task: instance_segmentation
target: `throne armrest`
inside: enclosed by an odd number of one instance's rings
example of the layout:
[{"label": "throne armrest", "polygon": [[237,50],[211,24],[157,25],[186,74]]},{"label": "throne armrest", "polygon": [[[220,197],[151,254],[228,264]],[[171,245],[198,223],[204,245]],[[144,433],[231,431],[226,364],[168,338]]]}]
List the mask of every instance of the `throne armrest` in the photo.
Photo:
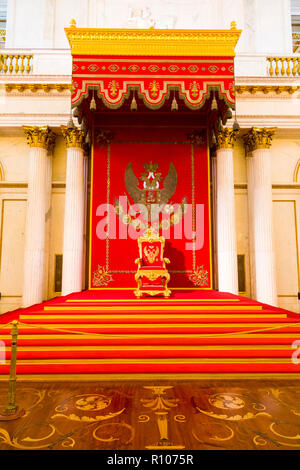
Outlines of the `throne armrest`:
[{"label": "throne armrest", "polygon": [[164,262],[168,264],[170,263],[170,260],[167,258],[163,258]]},{"label": "throne armrest", "polygon": [[137,264],[141,265],[142,259],[141,258],[137,258],[136,260],[135,258],[135,264]]}]

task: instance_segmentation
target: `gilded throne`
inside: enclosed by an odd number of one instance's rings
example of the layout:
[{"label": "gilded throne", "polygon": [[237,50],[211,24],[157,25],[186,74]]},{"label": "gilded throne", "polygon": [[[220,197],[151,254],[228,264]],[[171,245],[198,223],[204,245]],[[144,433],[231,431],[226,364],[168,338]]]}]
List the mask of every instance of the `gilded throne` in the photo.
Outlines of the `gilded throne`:
[{"label": "gilded throne", "polygon": [[135,275],[135,279],[137,283],[137,288],[134,292],[139,299],[144,293],[152,296],[161,294],[165,297],[169,297],[171,293],[167,286],[171,276],[166,268],[166,264],[170,263],[170,259],[162,257],[164,253],[165,239],[161,235],[161,237],[150,228],[147,232],[147,236],[139,237],[138,241],[139,255],[140,257],[135,260],[135,263],[138,264],[138,269]]}]

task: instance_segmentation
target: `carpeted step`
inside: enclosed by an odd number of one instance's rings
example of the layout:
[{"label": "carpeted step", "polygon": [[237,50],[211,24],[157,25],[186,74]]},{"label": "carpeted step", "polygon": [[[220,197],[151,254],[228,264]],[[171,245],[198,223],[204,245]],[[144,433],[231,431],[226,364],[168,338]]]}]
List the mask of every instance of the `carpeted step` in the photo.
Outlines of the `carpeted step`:
[{"label": "carpeted step", "polygon": [[[26,363],[20,360],[17,365],[17,374],[95,374],[130,373],[174,373],[178,374],[197,373],[208,373],[212,374],[217,373],[227,374],[234,373],[254,374],[261,373],[278,373],[282,374],[299,372],[299,366],[286,359],[269,359],[271,360],[263,359],[261,363],[258,359],[248,359],[239,359],[235,361],[231,359],[225,360],[218,360],[211,362],[206,359],[200,362],[180,361],[177,360],[169,361],[164,360],[160,361],[152,359],[147,361],[144,360],[140,361],[136,359],[120,361],[103,361],[97,360],[92,362],[85,360],[81,361],[77,359],[69,363],[65,360],[59,362],[56,360],[52,363],[48,363],[41,361],[29,361]],[[9,374],[9,364],[1,365],[0,374]]]},{"label": "carpeted step", "polygon": [[262,313],[258,314],[256,313],[240,313],[239,316],[226,313],[218,314],[193,314],[187,313],[183,316],[182,314],[158,314],[154,315],[150,314],[132,314],[124,319],[124,315],[112,314],[88,314],[84,315],[80,314],[71,314],[67,315],[63,314],[41,315],[20,315],[19,320],[22,323],[37,325],[38,324],[44,324],[48,325],[57,323],[70,324],[104,324],[108,323],[113,324],[123,323],[125,319],[127,324],[140,323],[146,324],[155,322],[164,323],[214,323],[232,323],[235,319],[240,323],[263,323],[272,321],[278,323],[292,323],[296,320],[288,318],[286,314],[274,314],[274,315]]},{"label": "carpeted step", "polygon": [[[90,334],[109,334],[113,335],[134,334],[141,334],[145,335],[154,334],[186,334],[193,335],[198,334],[221,335],[236,333],[259,333],[263,334],[267,332],[286,334],[300,334],[300,324],[283,322],[285,323],[216,323],[212,324],[208,323],[194,323],[188,324],[184,323],[164,324],[159,324],[155,323],[147,324],[132,323],[112,324],[108,323],[104,324],[66,324],[62,323],[47,325],[29,325],[21,324],[19,327],[19,335],[45,335],[53,333],[57,335],[62,335],[73,332],[79,334],[87,333]],[[11,329],[10,325],[0,329],[0,335],[6,335]]]},{"label": "carpeted step", "polygon": [[59,298],[5,315],[0,316],[0,338],[6,345],[6,364],[0,366],[0,376],[4,377],[9,371],[11,336],[11,325],[4,325],[14,318],[19,320],[17,363],[17,374],[23,376],[59,376],[92,374],[97,377],[106,374],[177,374],[224,374],[278,374],[298,376],[299,367],[292,363],[293,344],[300,335],[300,318],[295,314],[231,294],[197,291],[172,293],[172,299],[133,299],[133,292],[101,292],[87,291]]},{"label": "carpeted step", "polygon": [[[46,349],[42,347],[34,348],[35,347],[18,349],[17,356],[18,361],[22,360],[63,359],[92,359],[117,358],[121,359],[130,358],[188,358],[274,358],[291,358],[292,352],[290,346],[276,348],[273,344],[269,349],[260,349],[256,345],[253,350],[246,346],[242,348],[237,349],[233,347],[220,350],[220,349],[195,348],[187,347],[183,349],[174,348],[162,349],[162,347],[142,348],[143,347],[135,348],[130,347],[119,349],[113,348],[109,349],[104,347],[95,349],[63,348],[56,347],[56,348]],[[11,356],[11,348],[6,349],[6,359],[9,360]]]}]

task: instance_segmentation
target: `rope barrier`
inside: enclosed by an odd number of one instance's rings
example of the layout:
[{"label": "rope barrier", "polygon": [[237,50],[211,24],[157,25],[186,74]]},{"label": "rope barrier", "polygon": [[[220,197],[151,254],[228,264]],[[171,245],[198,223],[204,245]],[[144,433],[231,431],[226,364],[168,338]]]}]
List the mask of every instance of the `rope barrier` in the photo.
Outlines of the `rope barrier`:
[{"label": "rope barrier", "polygon": [[[259,333],[269,331],[277,330],[288,327],[295,327],[300,326],[300,322],[288,324],[271,327],[257,329],[238,332],[221,333],[205,334],[199,333],[198,336],[205,338],[223,337],[227,337],[238,335],[245,335]],[[97,336],[104,339],[114,338],[118,339],[124,337],[124,335],[108,334],[97,333],[93,333],[81,331],[68,330],[60,328],[56,328],[46,327],[39,325],[38,326],[21,322],[19,324],[30,328],[43,329],[51,331],[63,332],[63,333],[83,335],[90,335]],[[8,323],[6,326],[10,325],[12,323]]]}]

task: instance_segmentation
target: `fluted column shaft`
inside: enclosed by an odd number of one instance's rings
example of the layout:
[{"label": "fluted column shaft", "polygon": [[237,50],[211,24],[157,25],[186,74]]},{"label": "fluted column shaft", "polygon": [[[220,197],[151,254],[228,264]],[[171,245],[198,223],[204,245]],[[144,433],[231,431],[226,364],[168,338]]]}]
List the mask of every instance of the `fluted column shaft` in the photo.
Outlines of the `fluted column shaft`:
[{"label": "fluted column shaft", "polygon": [[254,271],[255,296],[258,301],[275,306],[277,305],[277,296],[276,275],[275,258],[273,242],[272,199],[271,162],[271,154],[270,149],[272,136],[275,130],[273,129],[264,129],[252,128],[245,138],[247,154],[248,188],[249,214],[249,229],[251,234],[250,243],[250,248],[252,256],[252,271]]},{"label": "fluted column shaft", "polygon": [[233,156],[233,147],[236,136],[236,132],[226,127],[218,136],[217,141],[217,227],[218,275],[218,285],[219,291],[237,294],[238,290],[237,261],[236,234],[235,208],[234,189]]},{"label": "fluted column shaft", "polygon": [[54,135],[48,127],[24,127],[24,128],[30,147],[28,181],[27,207],[24,262],[23,298],[22,301],[23,308],[43,301],[44,275],[45,247],[45,223],[47,196],[48,187],[47,182],[47,152],[54,142]]},{"label": "fluted column shaft", "polygon": [[84,174],[84,149],[83,151],[84,137],[83,132],[79,129],[70,129],[62,128],[63,133],[67,147],[66,189],[65,198],[64,230],[63,247],[63,259],[62,282],[62,295],[67,295],[73,292],[77,292],[82,290],[83,268],[83,246],[84,224],[84,205],[85,197]]},{"label": "fluted column shaft", "polygon": [[218,261],[217,238],[217,155],[215,149],[211,153],[211,167],[212,189],[212,202],[213,224],[213,259],[214,277],[213,275],[214,283],[214,288],[217,289],[218,287]]}]

